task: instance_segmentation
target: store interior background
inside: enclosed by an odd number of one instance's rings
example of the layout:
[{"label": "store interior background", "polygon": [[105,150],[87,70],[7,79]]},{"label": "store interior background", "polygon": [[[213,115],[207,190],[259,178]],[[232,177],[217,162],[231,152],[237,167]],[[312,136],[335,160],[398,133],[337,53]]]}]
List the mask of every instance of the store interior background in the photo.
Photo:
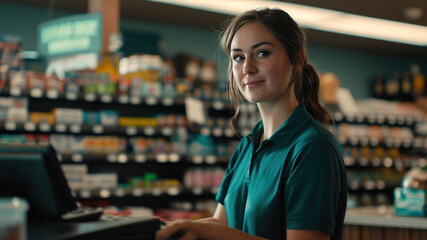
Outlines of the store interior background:
[{"label": "store interior background", "polygon": [[[349,88],[355,99],[367,98],[371,96],[371,82],[376,74],[391,75],[396,72],[410,72],[410,66],[415,63],[419,65],[424,74],[427,70],[427,46],[414,46],[383,41],[349,36],[307,29],[308,49],[309,58],[320,72],[331,72],[337,75],[343,88]],[[227,60],[218,45],[218,32],[224,24],[227,19],[226,15],[181,7],[137,0],[122,0],[120,8],[120,27],[121,31],[141,36],[147,35],[157,37],[160,41],[159,51],[166,56],[173,56],[178,53],[185,52],[203,59],[208,59],[217,64],[220,80],[224,80]],[[77,1],[19,0],[0,0],[0,33],[22,36],[23,51],[37,51],[37,32],[38,26],[41,22],[61,17],[87,12],[88,1],[82,0]],[[358,1],[344,0],[322,1],[305,0],[301,1],[286,1],[347,12],[427,26],[427,2],[422,0],[408,1],[386,1],[380,0],[372,1],[368,0]],[[415,21],[404,17],[404,8],[418,7],[424,10],[424,15]],[[143,36],[139,42],[144,43]],[[134,46],[136,50],[142,46]]]}]

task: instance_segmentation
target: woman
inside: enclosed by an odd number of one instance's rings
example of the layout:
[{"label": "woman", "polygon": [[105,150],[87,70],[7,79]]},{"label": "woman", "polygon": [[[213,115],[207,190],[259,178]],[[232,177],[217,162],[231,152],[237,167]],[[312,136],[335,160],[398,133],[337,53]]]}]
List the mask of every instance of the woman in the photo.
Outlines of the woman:
[{"label": "woman", "polygon": [[319,79],[314,67],[306,61],[305,40],[303,32],[287,13],[278,9],[262,9],[249,11],[235,18],[223,33],[221,45],[230,56],[229,73],[229,87],[231,99],[236,111],[232,119],[236,119],[239,112],[239,99],[257,104],[261,120],[248,135],[244,136],[232,155],[224,178],[216,198],[218,205],[213,217],[196,221],[178,221],[169,223],[157,233],[157,239],[166,239],[175,233],[180,233],[182,239],[286,239],[290,240],[319,239],[340,239],[345,213],[347,197],[347,186],[344,163],[335,138],[327,129],[331,116],[318,102]]}]

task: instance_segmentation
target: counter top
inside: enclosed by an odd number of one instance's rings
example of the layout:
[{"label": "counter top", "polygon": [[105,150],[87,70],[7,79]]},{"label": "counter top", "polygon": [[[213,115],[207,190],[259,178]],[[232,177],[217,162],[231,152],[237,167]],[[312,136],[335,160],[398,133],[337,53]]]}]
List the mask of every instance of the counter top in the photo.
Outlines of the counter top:
[{"label": "counter top", "polygon": [[358,225],[378,227],[406,228],[427,230],[427,217],[396,216],[394,213],[394,206],[377,206],[373,207],[362,207],[351,209],[347,209],[346,216],[343,224],[352,225]]}]

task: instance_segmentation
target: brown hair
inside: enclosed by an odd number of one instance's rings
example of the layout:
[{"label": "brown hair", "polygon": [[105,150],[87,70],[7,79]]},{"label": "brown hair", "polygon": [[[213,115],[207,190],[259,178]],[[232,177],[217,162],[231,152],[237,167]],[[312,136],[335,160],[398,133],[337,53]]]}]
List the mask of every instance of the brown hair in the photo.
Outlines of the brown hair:
[{"label": "brown hair", "polygon": [[[327,109],[320,105],[318,98],[319,82],[319,77],[313,65],[306,61],[305,34],[293,19],[284,10],[276,9],[262,8],[248,11],[237,17],[231,20],[226,29],[223,31],[220,44],[224,51],[229,55],[232,40],[236,32],[245,24],[251,22],[258,22],[262,24],[282,43],[286,50],[292,65],[294,66],[294,70],[292,74],[292,78],[287,89],[289,91],[293,90],[298,102],[305,104],[307,111],[318,121],[322,124],[327,127],[329,123],[333,118]],[[236,133],[236,128],[235,124],[240,109],[239,100],[245,101],[245,99],[234,82],[232,71],[232,62],[230,58],[228,69],[229,91],[230,100],[234,107],[234,113],[231,119],[231,126]],[[301,63],[301,59],[304,61]]]}]

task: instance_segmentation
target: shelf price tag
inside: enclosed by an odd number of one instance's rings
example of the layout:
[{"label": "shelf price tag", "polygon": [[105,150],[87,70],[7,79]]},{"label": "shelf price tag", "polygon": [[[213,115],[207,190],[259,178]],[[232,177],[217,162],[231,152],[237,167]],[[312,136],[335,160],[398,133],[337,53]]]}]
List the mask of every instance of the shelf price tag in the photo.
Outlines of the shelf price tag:
[{"label": "shelf price tag", "polygon": [[210,136],[211,132],[210,128],[206,127],[203,127],[201,130],[201,134],[206,136]]},{"label": "shelf price tag", "polygon": [[113,153],[112,154],[108,154],[107,157],[107,161],[112,163],[117,162],[117,155]]},{"label": "shelf price tag", "polygon": [[17,125],[16,123],[11,121],[7,121],[6,123],[5,121],[5,129],[9,131],[15,131],[17,129]]},{"label": "shelf price tag", "polygon": [[80,133],[81,131],[81,125],[77,124],[74,124],[70,126],[70,131],[73,133]]},{"label": "shelf price tag", "polygon": [[147,105],[153,105],[157,104],[157,99],[154,97],[147,97],[145,101]]},{"label": "shelf price tag", "polygon": [[94,125],[92,129],[93,133],[98,134],[102,134],[104,131],[104,129],[102,125]]},{"label": "shelf price tag", "polygon": [[137,134],[137,128],[133,126],[129,127],[127,127],[126,130],[126,134],[132,136]]},{"label": "shelf price tag", "polygon": [[225,136],[229,137],[233,137],[234,135],[234,133],[232,129],[230,128],[226,128],[224,132]]},{"label": "shelf price tag", "polygon": [[46,94],[47,98],[52,99],[57,99],[59,95],[58,91],[55,89],[49,89]]},{"label": "shelf price tag", "polygon": [[76,100],[77,100],[78,96],[79,95],[75,92],[67,92],[65,96],[65,98],[68,100],[73,100],[71,101]]},{"label": "shelf price tag", "polygon": [[207,118],[207,112],[203,102],[197,99],[190,97],[186,97],[185,100],[186,116],[188,120],[202,125],[206,124]]},{"label": "shelf price tag", "polygon": [[105,94],[101,95],[101,99],[100,97],[101,102],[106,103],[111,103],[113,98],[112,95],[108,94]]},{"label": "shelf price tag", "polygon": [[71,159],[73,162],[82,162],[83,160],[83,155],[81,154],[72,154]]},{"label": "shelf price tag", "polygon": [[156,157],[156,161],[160,163],[164,163],[167,162],[168,158],[166,154],[165,153],[160,153],[162,154],[158,154]]},{"label": "shelf price tag", "polygon": [[126,104],[129,103],[129,96],[124,94],[122,94],[118,96],[118,102],[122,104]]},{"label": "shelf price tag", "polygon": [[65,124],[59,123],[55,125],[55,130],[60,133],[63,133],[67,131],[67,128]]},{"label": "shelf price tag", "polygon": [[22,89],[19,87],[11,87],[10,90],[10,95],[13,96],[21,96],[22,94]]},{"label": "shelf price tag", "polygon": [[135,157],[135,162],[142,163],[146,161],[146,156],[143,154],[136,154]]},{"label": "shelf price tag", "polygon": [[217,101],[213,102],[213,108],[217,110],[220,110],[224,109],[224,103],[220,101]]},{"label": "shelf price tag", "polygon": [[128,158],[126,154],[122,153],[118,155],[117,158],[117,162],[122,163],[126,163],[128,160]]},{"label": "shelf price tag", "polygon": [[33,122],[26,122],[24,125],[24,129],[27,131],[32,132],[36,130],[36,124]]},{"label": "shelf price tag", "polygon": [[155,128],[151,127],[148,127],[144,128],[144,133],[145,135],[150,136],[155,134]]},{"label": "shelf price tag", "polygon": [[198,164],[204,163],[203,162],[203,157],[200,155],[195,155],[197,156],[193,156],[192,161],[193,163]]},{"label": "shelf price tag", "polygon": [[211,155],[210,155],[206,157],[206,163],[211,164],[215,164],[217,162],[217,158],[215,156]]},{"label": "shelf price tag", "polygon": [[223,135],[223,132],[221,128],[217,127],[213,129],[213,136],[219,137]]},{"label": "shelf price tag", "polygon": [[49,132],[51,129],[51,125],[45,122],[41,122],[43,123],[40,123],[39,127],[40,131],[45,132]]},{"label": "shelf price tag", "polygon": [[168,106],[174,105],[173,104],[174,102],[172,98],[168,97],[167,98],[163,98],[162,103],[163,105]]},{"label": "shelf price tag", "polygon": [[170,127],[165,127],[161,129],[161,133],[165,136],[171,136],[173,132],[173,129]]},{"label": "shelf price tag", "polygon": [[93,93],[87,93],[84,95],[84,99],[88,102],[94,102],[96,99],[96,95]]},{"label": "shelf price tag", "polygon": [[43,96],[43,92],[42,89],[38,88],[33,88],[30,93],[31,97],[37,98],[41,98]]},{"label": "shelf price tag", "polygon": [[169,162],[179,162],[180,158],[178,154],[174,153],[170,153],[168,159],[169,157]]},{"label": "shelf price tag", "polygon": [[132,96],[130,99],[130,103],[136,105],[140,104],[141,102],[141,98],[138,96]]}]

